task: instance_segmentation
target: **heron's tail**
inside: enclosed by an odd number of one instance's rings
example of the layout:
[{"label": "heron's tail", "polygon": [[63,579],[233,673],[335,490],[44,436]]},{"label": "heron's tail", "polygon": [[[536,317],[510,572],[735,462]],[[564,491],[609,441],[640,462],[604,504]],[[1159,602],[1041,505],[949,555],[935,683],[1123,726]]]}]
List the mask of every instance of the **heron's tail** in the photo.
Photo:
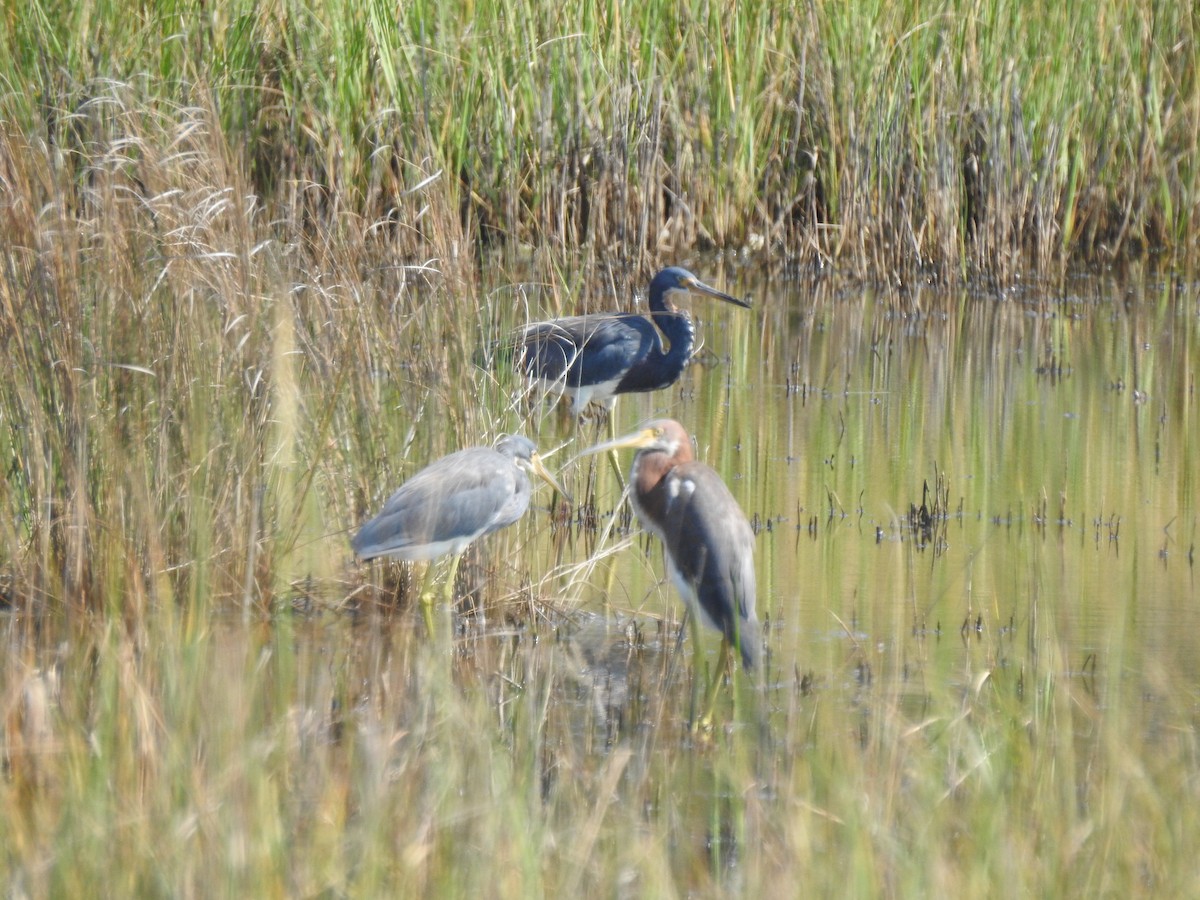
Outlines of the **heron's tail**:
[{"label": "heron's tail", "polygon": [[730,637],[730,642],[737,647],[741,655],[744,668],[748,671],[754,671],[760,668],[763,650],[760,624],[756,618],[738,620],[736,633]]}]

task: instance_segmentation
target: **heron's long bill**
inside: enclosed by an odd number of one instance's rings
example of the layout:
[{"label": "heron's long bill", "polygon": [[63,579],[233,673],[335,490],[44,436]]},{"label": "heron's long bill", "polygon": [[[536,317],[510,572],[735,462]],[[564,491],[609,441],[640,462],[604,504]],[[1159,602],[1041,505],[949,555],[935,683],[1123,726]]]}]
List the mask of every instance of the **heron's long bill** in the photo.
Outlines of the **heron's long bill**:
[{"label": "heron's long bill", "polygon": [[576,458],[616,449],[640,449],[655,445],[661,441],[662,436],[659,430],[650,426],[642,428],[635,432],[618,437],[581,451]]},{"label": "heron's long bill", "polygon": [[554,477],[544,465],[538,453],[535,452],[531,454],[529,462],[531,471],[543,480],[561,495],[568,503],[573,505],[574,502],[570,494],[566,492]]},{"label": "heron's long bill", "polygon": [[740,299],[717,289],[693,277],[685,283],[688,290],[693,292],[707,295],[735,305],[744,308],[751,308],[751,304],[749,301]]}]

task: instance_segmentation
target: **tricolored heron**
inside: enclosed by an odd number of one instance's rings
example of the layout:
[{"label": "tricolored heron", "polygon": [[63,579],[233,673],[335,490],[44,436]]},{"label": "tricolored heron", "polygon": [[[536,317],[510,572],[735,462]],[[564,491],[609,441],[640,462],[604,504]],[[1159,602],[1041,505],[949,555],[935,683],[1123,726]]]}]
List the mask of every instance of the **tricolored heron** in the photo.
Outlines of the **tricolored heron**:
[{"label": "tricolored heron", "polygon": [[717,688],[727,666],[729,647],[738,649],[745,669],[754,670],[760,665],[762,648],[759,624],[755,612],[756,592],[753,531],[733,495],[714,469],[694,459],[690,438],[682,425],[671,419],[653,421],[637,432],[590,448],[586,454],[612,449],[638,448],[630,474],[633,505],[643,526],[657,536],[662,543],[670,577],[687,606],[692,627],[693,657],[697,674],[700,670],[699,621],[723,633],[720,664],[709,687],[704,721],[710,719]]},{"label": "tricolored heron", "polygon": [[[526,472],[534,472],[564,496],[568,497],[540,460],[533,441],[521,435],[506,435],[497,440],[494,448],[472,447],[449,454],[418,472],[390,496],[379,513],[363,525],[351,542],[355,554],[365,560],[388,555],[406,561],[430,561],[449,553],[452,559],[445,587],[445,600],[450,601],[459,560],[468,546],[482,536],[515,523],[525,513],[531,498],[531,485]],[[433,632],[431,578],[432,564],[426,573],[420,597],[426,627]]]},{"label": "tricolored heron", "polygon": [[[591,401],[611,407],[617,394],[659,390],[676,383],[690,358],[695,344],[695,327],[688,313],[673,306],[673,300],[690,292],[710,296],[747,309],[751,304],[708,285],[682,267],[667,267],[656,274],[649,285],[650,318],[630,313],[604,313],[561,318],[533,323],[520,330],[513,342],[519,370],[548,389],[571,397],[573,414],[580,414]],[[669,345],[663,350],[664,336]]]}]

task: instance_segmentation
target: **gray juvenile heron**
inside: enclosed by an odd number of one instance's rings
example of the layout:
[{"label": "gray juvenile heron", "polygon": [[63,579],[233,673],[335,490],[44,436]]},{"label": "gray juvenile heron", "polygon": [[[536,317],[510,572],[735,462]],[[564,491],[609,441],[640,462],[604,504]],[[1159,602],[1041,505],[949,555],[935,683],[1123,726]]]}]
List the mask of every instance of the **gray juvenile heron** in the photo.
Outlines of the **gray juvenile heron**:
[{"label": "gray juvenile heron", "polygon": [[[695,340],[695,328],[689,314],[674,307],[672,300],[691,292],[705,295],[748,309],[751,304],[708,285],[682,267],[668,267],[654,275],[649,288],[650,318],[630,313],[605,313],[560,318],[529,324],[518,333],[512,343],[519,370],[548,389],[571,397],[573,413],[580,414],[591,401],[611,407],[617,394],[660,390],[676,383],[691,356]],[[663,350],[663,336],[670,346]]]},{"label": "gray juvenile heron", "polygon": [[720,476],[710,467],[694,459],[690,439],[684,428],[672,419],[653,421],[637,432],[590,448],[586,453],[625,448],[638,448],[630,474],[633,506],[643,526],[661,540],[670,577],[687,606],[692,627],[693,655],[697,675],[701,661],[698,621],[723,633],[720,663],[708,690],[705,719],[710,719],[717,688],[727,665],[730,646],[738,650],[746,670],[757,669],[761,661],[762,647],[759,623],[755,613],[756,591],[753,532],[740,507]]},{"label": "gray juvenile heron", "polygon": [[[472,447],[449,454],[416,473],[388,498],[381,511],[362,526],[350,543],[357,556],[365,560],[388,555],[406,561],[430,561],[445,555],[452,556],[445,588],[446,601],[450,601],[459,560],[468,546],[480,537],[515,523],[528,509],[532,487],[526,472],[533,472],[564,496],[568,497],[542,463],[532,441],[521,435],[502,436],[493,447]],[[432,564],[426,572],[420,597],[425,623],[432,633]]]}]

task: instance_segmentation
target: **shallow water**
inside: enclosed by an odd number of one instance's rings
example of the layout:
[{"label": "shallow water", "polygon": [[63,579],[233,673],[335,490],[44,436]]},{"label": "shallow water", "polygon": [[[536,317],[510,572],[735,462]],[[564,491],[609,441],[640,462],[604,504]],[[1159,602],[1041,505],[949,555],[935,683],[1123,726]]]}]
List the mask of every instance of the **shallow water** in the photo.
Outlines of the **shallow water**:
[{"label": "shallow water", "polygon": [[[759,282],[700,270],[701,278],[754,299],[752,311],[694,303],[702,349],[679,383],[669,391],[621,398],[614,427],[621,434],[656,416],[676,417],[693,436],[697,455],[722,475],[756,530],[757,606],[767,637],[767,710],[789,715],[813,691],[845,716],[865,689],[888,691],[917,714],[929,689],[978,687],[981,678],[1002,679],[1018,692],[1046,676],[1075,679],[1103,706],[1121,686],[1144,698],[1200,678],[1200,598],[1195,565],[1199,471],[1195,360],[1200,358],[1200,304],[1197,287],[1079,277],[1063,292],[1033,289],[1004,296],[918,292],[904,295],[805,281]],[[661,549],[635,525],[605,456],[575,457],[607,433],[605,428],[538,406],[521,427],[554,455],[547,462],[583,507],[548,515],[549,489],[537,488],[531,513],[519,525],[485,539],[464,559],[459,582],[480,584],[484,605],[442,622],[456,636],[456,658],[467,680],[490,680],[528,646],[549,648],[564,728],[601,744],[667,713],[686,720],[691,650],[681,632],[682,604],[664,577]],[[341,691],[320,668],[333,658],[371,693],[383,658],[411,655],[426,639],[416,610],[393,611],[391,594],[349,581],[352,602],[332,588],[299,608],[356,607],[369,616],[321,616],[295,631],[301,704],[320,711]],[[235,656],[253,639],[236,626],[214,632]],[[395,569],[375,568],[357,575],[393,584]],[[384,693],[412,694],[400,669]],[[719,639],[705,633],[706,659],[715,665]],[[350,557],[343,534],[329,548]]]},{"label": "shallow water", "polygon": [[[756,528],[759,617],[769,622],[770,679],[778,686],[806,673],[818,685],[855,691],[865,681],[909,686],[919,694],[926,677],[969,685],[984,673],[1010,670],[1018,681],[1047,672],[1102,683],[1108,675],[1145,674],[1150,660],[1173,671],[1198,673],[1195,637],[1200,615],[1194,562],[1200,461],[1193,447],[1197,426],[1194,363],[1199,351],[1196,290],[1161,282],[1136,286],[1081,276],[1063,292],[1034,290],[1000,297],[927,293],[884,297],[872,291],[788,282],[737,285],[755,298],[752,313],[697,306],[703,359],[670,392],[623,397],[616,408],[619,433],[664,414],[679,419],[695,438],[697,455],[721,473]],[[643,538],[583,574],[571,564],[616,544],[624,532],[603,533],[619,495],[608,465],[583,459],[562,469],[567,488],[580,498],[596,491],[600,533],[563,544],[560,534],[543,571],[564,571],[555,603],[569,610],[640,615],[652,648],[671,649],[682,606],[662,577],[661,552]],[[570,441],[565,458],[601,434],[589,425],[576,437],[560,419],[542,418],[538,442]],[[534,545],[551,544],[547,518],[533,519]],[[924,504],[926,528],[910,515]]]},{"label": "shallow water", "polygon": [[[696,307],[705,351],[675,389],[618,403],[618,431],[665,414],[681,420],[755,525],[759,612],[768,638],[765,690],[759,695],[740,677],[722,691],[712,733],[686,730],[697,701],[678,599],[664,580],[660,548],[633,524],[605,457],[572,458],[607,431],[539,408],[527,419],[472,402],[535,436],[579,506],[548,515],[549,489],[539,487],[530,516],[479,543],[460,568],[460,584],[481,584],[480,600],[442,609],[432,638],[415,610],[396,603],[399,566],[352,564],[346,533],[330,531],[311,555],[336,562],[342,577],[297,583],[291,606],[235,611],[162,602],[121,616],[5,617],[8,784],[48,805],[55,824],[29,826],[50,848],[87,846],[107,863],[111,847],[153,847],[154,867],[201,882],[230,852],[258,848],[309,893],[358,878],[357,844],[407,885],[415,873],[470,893],[529,894],[494,888],[522,864],[569,886],[590,867],[633,885],[632,894],[706,894],[802,876],[852,894],[923,893],[924,869],[974,865],[994,879],[1024,877],[1028,893],[1069,892],[1120,856],[1135,874],[1157,865],[1167,894],[1194,895],[1188,857],[1197,754],[1196,415],[1197,289],[1078,279],[1067,294],[897,296],[797,282],[758,285],[699,272],[723,287],[754,294],[753,311]],[[415,423],[385,405],[384,425],[444,428],[441,415]],[[717,636],[704,634],[705,662],[716,663]]]}]

